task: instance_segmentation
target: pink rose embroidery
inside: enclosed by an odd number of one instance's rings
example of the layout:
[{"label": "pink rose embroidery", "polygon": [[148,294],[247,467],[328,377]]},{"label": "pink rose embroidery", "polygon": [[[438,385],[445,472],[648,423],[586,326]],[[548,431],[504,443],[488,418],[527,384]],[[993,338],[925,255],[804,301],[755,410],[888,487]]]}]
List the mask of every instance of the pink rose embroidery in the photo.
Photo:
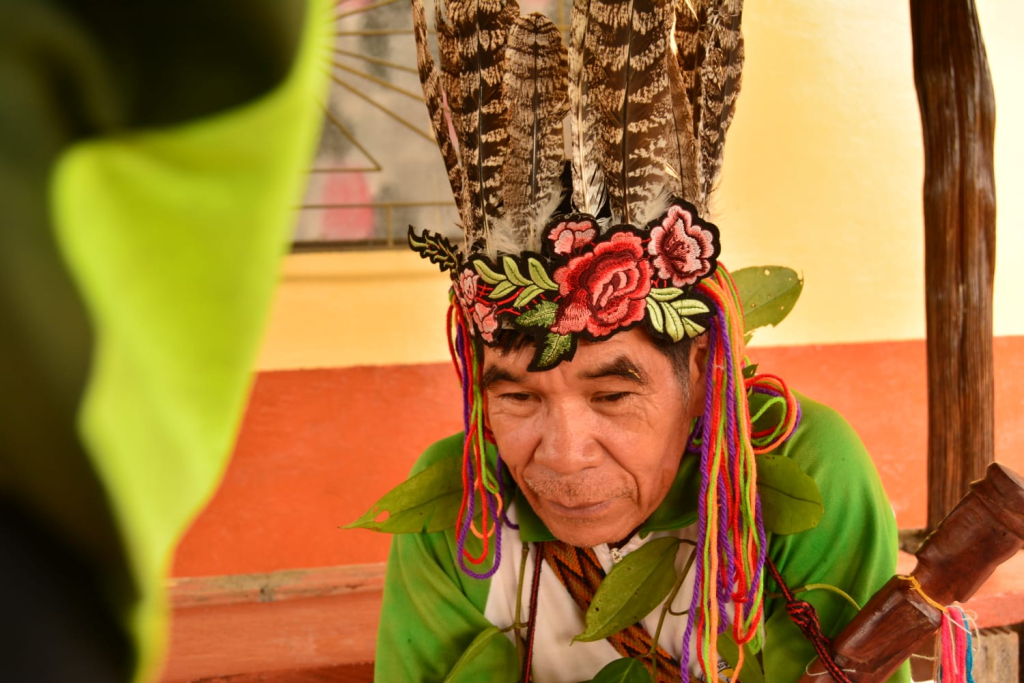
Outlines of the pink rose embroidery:
[{"label": "pink rose embroidery", "polygon": [[569,254],[591,243],[597,234],[595,225],[590,219],[577,222],[565,221],[560,223],[550,232],[548,237],[554,242],[554,252],[558,254]]},{"label": "pink rose embroidery", "polygon": [[455,281],[454,286],[457,301],[464,311],[471,312],[477,296],[479,277],[472,269],[466,268],[460,272],[458,280]]},{"label": "pink rose embroidery", "polygon": [[648,251],[654,257],[653,262],[659,278],[671,281],[674,286],[683,287],[692,285],[711,271],[711,258],[714,252],[714,238],[713,233],[694,223],[690,212],[679,206],[673,204],[660,224],[651,230]]},{"label": "pink rose embroidery", "polygon": [[593,251],[574,258],[566,265],[556,270],[553,280],[559,285],[559,292],[562,298],[552,330],[559,334],[579,333],[585,329],[595,338],[607,336],[617,329],[643,319],[646,305],[645,300],[651,286],[651,266],[645,258],[640,237],[633,233],[621,232],[613,235],[611,240],[597,245]]},{"label": "pink rose embroidery", "polygon": [[494,341],[494,334],[499,326],[496,315],[496,307],[491,306],[487,306],[481,303],[476,303],[472,310],[472,316],[476,328],[480,333],[483,340],[489,343]]}]

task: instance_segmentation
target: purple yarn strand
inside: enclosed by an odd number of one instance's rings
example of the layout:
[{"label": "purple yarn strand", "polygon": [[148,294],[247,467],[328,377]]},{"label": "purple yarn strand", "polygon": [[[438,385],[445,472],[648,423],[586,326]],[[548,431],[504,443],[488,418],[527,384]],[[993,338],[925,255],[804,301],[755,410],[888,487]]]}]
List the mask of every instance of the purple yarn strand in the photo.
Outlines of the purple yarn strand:
[{"label": "purple yarn strand", "polygon": [[[730,339],[727,333],[722,335],[725,360],[725,382],[729,388],[726,392],[726,421],[727,459],[723,466],[728,467],[731,481],[738,482],[739,474],[739,446],[736,442],[735,433],[732,427],[737,424],[737,411],[735,391],[733,389],[736,379]],[[728,541],[728,515],[722,515],[720,525],[721,545],[726,562],[726,581],[720,580],[719,592],[720,614],[727,615],[725,605],[728,601],[736,581],[737,563],[732,546]],[[717,317],[722,330],[729,330],[724,312],[720,310]],[[726,495],[724,479],[720,477],[720,501],[726,501]],[[720,626],[720,632],[724,631],[728,618],[723,616]]]},{"label": "purple yarn strand", "polygon": [[[709,483],[707,477],[702,476],[698,504],[698,536],[694,552],[698,558],[694,564],[695,570],[694,585],[686,628],[684,633],[681,654],[681,682],[686,683],[690,680],[689,673],[690,645],[697,614],[702,608],[700,601],[701,596],[700,589],[703,577],[703,556],[706,542],[707,502]],[[702,417],[702,442],[700,452],[702,473],[707,471],[710,458],[709,446],[711,433],[710,416],[712,412],[714,388],[713,374],[709,369],[706,373],[705,400],[704,413]],[[714,358],[717,346],[716,319],[712,318],[710,324],[711,330],[709,334],[708,356],[709,360]]]},{"label": "purple yarn strand", "polygon": [[[502,461],[500,453],[496,451],[496,466],[499,494],[500,499],[503,501],[507,500],[504,488],[504,473],[507,469]],[[501,521],[503,525],[506,525],[512,529],[519,530],[519,525],[511,522],[507,516],[508,504],[502,506],[501,515]]]},{"label": "purple yarn strand", "polygon": [[[490,569],[483,573],[478,573],[466,564],[465,557],[465,545],[475,512],[475,495],[470,494],[467,509],[467,515],[461,527],[458,531],[457,546],[457,559],[460,569],[467,575],[476,579],[487,579],[493,576],[499,567],[501,555],[501,525],[494,515],[490,515],[495,522],[495,554],[494,561]],[[475,470],[471,460],[467,464],[467,468],[471,481],[475,480]],[[487,493],[488,500],[491,504],[491,510],[495,510],[496,506],[492,494]]]}]

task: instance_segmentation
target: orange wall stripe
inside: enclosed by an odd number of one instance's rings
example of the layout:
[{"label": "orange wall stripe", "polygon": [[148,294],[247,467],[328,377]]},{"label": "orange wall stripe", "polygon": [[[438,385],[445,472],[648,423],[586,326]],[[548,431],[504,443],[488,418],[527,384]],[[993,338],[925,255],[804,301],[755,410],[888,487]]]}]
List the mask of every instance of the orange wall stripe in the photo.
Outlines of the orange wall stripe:
[{"label": "orange wall stripe", "polygon": [[[194,524],[179,548],[173,574],[180,577],[271,572],[286,569],[378,562],[386,559],[389,536],[361,530],[341,530],[406,475],[419,453],[433,441],[460,430],[459,390],[449,363],[265,372],[258,375],[234,455],[218,493]],[[763,371],[781,375],[791,387],[838,410],[853,424],[874,457],[902,528],[919,528],[925,523],[926,413],[925,342],[908,341],[751,349],[750,355]],[[995,340],[996,386],[996,458],[1024,473],[1024,382],[1024,337],[1000,337]]]}]

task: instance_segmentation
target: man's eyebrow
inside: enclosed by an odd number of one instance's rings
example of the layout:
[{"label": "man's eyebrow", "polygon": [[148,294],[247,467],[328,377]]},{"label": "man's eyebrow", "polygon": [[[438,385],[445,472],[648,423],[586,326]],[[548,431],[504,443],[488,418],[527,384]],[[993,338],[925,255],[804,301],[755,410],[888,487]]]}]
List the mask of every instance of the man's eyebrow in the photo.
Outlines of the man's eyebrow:
[{"label": "man's eyebrow", "polygon": [[481,391],[485,391],[495,384],[504,381],[518,383],[522,382],[522,377],[514,374],[505,368],[497,366],[490,366],[483,374],[480,380]]},{"label": "man's eyebrow", "polygon": [[616,377],[632,381],[641,386],[647,385],[648,381],[647,374],[638,366],[626,356],[620,356],[611,361],[581,375],[584,379],[598,379],[612,377]]}]

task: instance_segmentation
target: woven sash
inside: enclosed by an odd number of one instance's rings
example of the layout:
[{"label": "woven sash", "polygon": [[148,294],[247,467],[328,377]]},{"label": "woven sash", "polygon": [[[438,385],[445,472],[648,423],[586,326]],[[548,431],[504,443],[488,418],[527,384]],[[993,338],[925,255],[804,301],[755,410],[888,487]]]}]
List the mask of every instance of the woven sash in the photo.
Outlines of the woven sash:
[{"label": "woven sash", "polygon": [[[556,540],[541,543],[541,555],[580,608],[585,614],[605,574],[592,548],[576,547]],[[645,657],[651,650],[652,637],[641,623],[636,623],[606,639],[621,656],[640,659],[656,683],[678,683],[680,679],[680,664],[659,645],[653,660]]]}]

